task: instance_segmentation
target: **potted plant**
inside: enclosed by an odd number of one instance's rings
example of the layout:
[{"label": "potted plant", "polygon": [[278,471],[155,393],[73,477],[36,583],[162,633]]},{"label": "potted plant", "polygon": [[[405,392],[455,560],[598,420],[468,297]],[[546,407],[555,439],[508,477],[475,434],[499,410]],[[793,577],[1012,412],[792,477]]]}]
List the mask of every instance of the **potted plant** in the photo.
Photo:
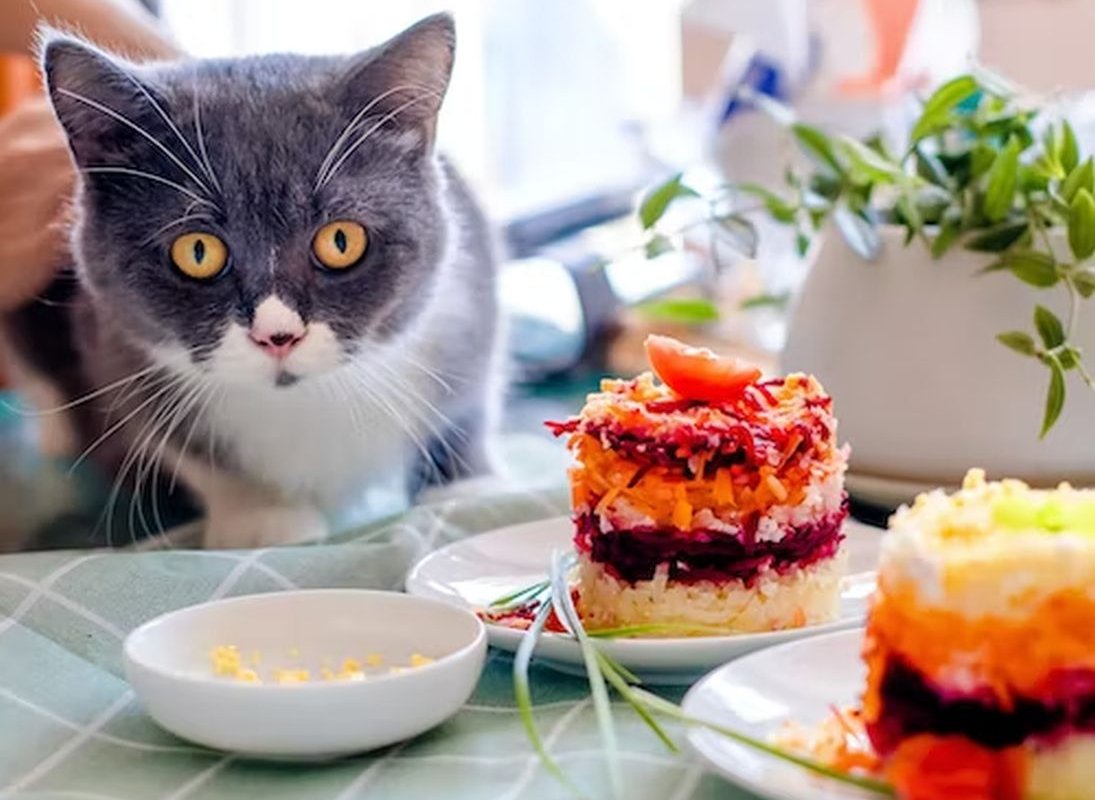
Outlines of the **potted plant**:
[{"label": "potted plant", "polygon": [[[726,190],[756,199],[770,216],[792,227],[802,253],[821,232],[815,261],[791,314],[782,367],[816,373],[837,400],[843,435],[853,446],[852,472],[862,475],[931,483],[956,482],[970,465],[1040,483],[1095,478],[1095,401],[1065,403],[1068,386],[1095,385],[1084,358],[1095,349],[1095,326],[1081,315],[1095,289],[1095,164],[1082,154],[1069,123],[1038,120],[1038,107],[996,76],[969,73],[947,82],[926,100],[902,150],[894,152],[882,141],[833,137],[792,118],[788,110],[758,96],[753,100],[784,121],[811,166],[788,170],[784,187],[737,185]],[[662,211],[677,198],[695,194],[676,177],[649,192],[639,213],[652,236]],[[711,221],[751,247],[748,218],[711,200]]]}]

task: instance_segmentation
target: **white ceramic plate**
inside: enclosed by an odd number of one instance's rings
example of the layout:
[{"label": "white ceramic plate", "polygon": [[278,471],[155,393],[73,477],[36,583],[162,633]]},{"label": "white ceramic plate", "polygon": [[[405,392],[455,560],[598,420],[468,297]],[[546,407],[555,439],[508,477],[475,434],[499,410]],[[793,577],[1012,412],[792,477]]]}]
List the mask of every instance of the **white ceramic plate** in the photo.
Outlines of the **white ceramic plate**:
[{"label": "white ceramic plate", "polygon": [[[467,700],[479,679],[486,652],[486,630],[475,615],[448,604],[395,592],[353,590],[306,590],[239,597],[202,604],[166,614],[136,629],[124,642],[126,675],[151,717],[174,734],[204,745],[253,757],[296,760],[333,758],[377,748],[418,735],[453,715]],[[236,645],[246,659],[255,651],[262,657],[256,668],[269,680],[273,667],[310,669],[316,680],[300,684],[247,683],[213,674],[209,653],[219,645]],[[349,656],[362,661],[375,652],[385,663],[363,681],[322,681],[317,677],[323,662],[336,665]],[[435,662],[393,673],[387,667],[407,665],[414,652],[433,658]]]},{"label": "white ceramic plate", "polygon": [[[432,553],[416,565],[408,577],[406,587],[411,594],[449,601],[465,607],[481,608],[508,593],[547,578],[552,551],[570,548],[573,528],[569,518],[562,517],[503,528],[463,540]],[[602,641],[604,650],[649,683],[674,684],[689,683],[709,670],[747,652],[786,641],[861,624],[865,616],[867,599],[875,588],[875,574],[881,530],[849,520],[845,527],[849,557],[849,574],[845,580],[839,618],[833,622],[792,630],[730,636],[662,639],[619,639]],[[583,671],[580,648],[570,636],[546,633],[537,646],[536,655],[544,662],[565,672]],[[487,625],[490,643],[503,650],[515,651],[524,633],[520,631],[497,625]]]},{"label": "white ceramic plate", "polygon": [[[808,724],[819,722],[830,713],[830,705],[841,707],[857,703],[865,684],[866,670],[860,658],[863,629],[852,629],[792,642],[754,653],[721,667],[694,686],[683,699],[683,708],[686,714],[767,740],[789,721]],[[702,728],[691,728],[687,741],[707,765],[730,781],[770,800],[877,800],[878,795],[816,775],[800,767],[739,744]]]}]

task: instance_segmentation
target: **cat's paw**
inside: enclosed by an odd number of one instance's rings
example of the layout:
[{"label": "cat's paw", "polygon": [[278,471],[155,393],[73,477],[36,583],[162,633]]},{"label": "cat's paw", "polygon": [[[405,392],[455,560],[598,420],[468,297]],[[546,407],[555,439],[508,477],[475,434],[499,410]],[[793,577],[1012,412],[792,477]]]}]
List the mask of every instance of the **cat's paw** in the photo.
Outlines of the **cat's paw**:
[{"label": "cat's paw", "polygon": [[245,549],[307,543],[324,539],[329,535],[327,520],[318,510],[305,506],[273,506],[269,507],[238,509],[212,514],[207,522],[203,541],[204,547],[212,549]]}]

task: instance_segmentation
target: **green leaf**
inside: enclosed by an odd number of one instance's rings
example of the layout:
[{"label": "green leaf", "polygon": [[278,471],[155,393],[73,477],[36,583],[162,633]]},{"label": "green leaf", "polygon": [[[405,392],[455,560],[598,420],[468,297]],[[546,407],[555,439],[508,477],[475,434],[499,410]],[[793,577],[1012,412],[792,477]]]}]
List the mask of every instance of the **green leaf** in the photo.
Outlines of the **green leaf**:
[{"label": "green leaf", "polygon": [[1041,305],[1036,305],[1034,316],[1035,326],[1046,349],[1053,349],[1064,343],[1066,337],[1063,326],[1060,320],[1053,312]]},{"label": "green leaf", "polygon": [[756,258],[759,237],[755,225],[748,219],[740,214],[732,213],[712,217],[715,229],[728,244],[747,258]]},{"label": "green leaf", "polygon": [[801,231],[796,233],[795,240],[795,246],[797,255],[801,258],[805,258],[809,250],[811,240],[809,236]]},{"label": "green leaf", "polygon": [[1087,189],[1081,188],[1077,192],[1070,205],[1070,211],[1068,225],[1068,236],[1070,247],[1077,260],[1083,260],[1095,253],[1095,199]]},{"label": "green leaf", "polygon": [[1037,347],[1032,337],[1026,333],[1021,331],[1009,331],[997,335],[996,338],[1000,343],[1014,351],[1027,356],[1034,356],[1037,352]]},{"label": "green leaf", "polygon": [[833,219],[842,236],[852,250],[865,260],[872,261],[878,256],[881,246],[879,235],[874,225],[860,214],[852,211],[844,206],[840,206],[834,211]]},{"label": "green leaf", "polygon": [[709,322],[719,319],[720,315],[718,308],[708,300],[698,299],[669,298],[647,302],[637,306],[637,310],[648,317],[656,319],[685,324],[700,324]]},{"label": "green leaf", "polygon": [[915,206],[925,224],[938,224],[950,207],[954,197],[951,193],[930,184],[915,193]]},{"label": "green leaf", "polygon": [[1058,352],[1058,359],[1063,369],[1067,371],[1075,368],[1078,364],[1080,360],[1080,351],[1072,347],[1066,347]]},{"label": "green leaf", "polygon": [[1047,392],[1044,415],[1040,438],[1044,438],[1052,428],[1058,419],[1063,408],[1066,394],[1064,369],[1056,359],[1051,359],[1049,365],[1051,372],[1050,380]]},{"label": "green leaf", "polygon": [[1020,163],[1019,168],[1018,190],[1021,194],[1028,195],[1032,193],[1045,191],[1049,188],[1050,179],[1037,168],[1029,164]]},{"label": "green leaf", "polygon": [[969,167],[971,180],[975,179],[986,173],[992,166],[997,157],[996,151],[982,143],[977,143],[970,152],[970,163]]},{"label": "green leaf", "polygon": [[784,307],[790,299],[790,292],[784,292],[776,294],[766,293],[757,294],[742,301],[739,306],[740,309],[745,310],[755,309],[765,307]]},{"label": "green leaf", "polygon": [[829,137],[819,129],[803,123],[794,123],[791,127],[791,131],[801,148],[817,162],[827,167],[838,176],[843,174],[844,168],[837,158],[833,144]]},{"label": "green leaf", "polygon": [[699,197],[698,192],[682,183],[683,173],[677,173],[659,185],[651,189],[642,200],[639,210],[639,218],[644,229],[649,230],[660,220],[673,201],[680,197]]},{"label": "green leaf", "polygon": [[644,245],[644,253],[647,259],[654,259],[675,249],[670,239],[664,235],[659,233],[655,233],[649,237]]},{"label": "green leaf", "polygon": [[1062,166],[1066,172],[1070,172],[1077,166],[1080,156],[1077,140],[1073,129],[1067,120],[1061,122],[1062,134],[1060,140],[1060,154],[1059,159]]},{"label": "green leaf", "polygon": [[947,125],[950,113],[956,106],[977,92],[979,88],[977,81],[971,75],[962,75],[943,84],[931,95],[925,104],[920,117],[915,124],[910,135],[911,142],[915,143]]},{"label": "green leaf", "polygon": [[1024,221],[1010,221],[984,230],[968,239],[964,245],[966,249],[977,252],[988,252],[992,253],[1003,252],[1019,241],[1028,232],[1028,223]]},{"label": "green leaf", "polygon": [[983,272],[995,271],[1004,269],[1008,270],[1018,278],[1028,284],[1040,288],[1048,288],[1057,284],[1060,279],[1056,263],[1052,256],[1042,252],[1030,250],[1022,250],[1003,254],[997,261],[985,268]]},{"label": "green leaf", "polygon": [[903,195],[897,200],[896,209],[899,213],[901,221],[907,228],[906,239],[906,246],[918,232],[923,228],[923,221],[916,204],[912,201],[908,195]]},{"label": "green leaf", "polygon": [[871,148],[848,136],[843,136],[839,139],[841,147],[851,162],[853,170],[869,181],[885,183],[901,183],[906,182],[910,179],[899,163],[886,158]]},{"label": "green leaf", "polygon": [[1059,163],[1049,158],[1044,154],[1033,161],[1031,167],[1032,169],[1047,179],[1061,179],[1065,177],[1065,173]]},{"label": "green leaf", "polygon": [[1071,204],[1080,188],[1086,189],[1090,192],[1095,192],[1095,166],[1090,156],[1071,171],[1061,185],[1060,193],[1065,202]]},{"label": "green leaf", "polygon": [[1095,292],[1095,273],[1087,269],[1081,269],[1074,271],[1071,275],[1071,280],[1076,289],[1082,297],[1086,299],[1091,297]]},{"label": "green leaf", "polygon": [[842,182],[839,178],[824,173],[818,172],[809,177],[808,184],[809,192],[824,199],[829,203],[835,200],[840,194],[844,187]]},{"label": "green leaf", "polygon": [[950,183],[951,177],[942,161],[935,155],[923,152],[919,147],[915,151],[917,166],[917,173],[922,177],[940,186],[947,187]]},{"label": "green leaf", "polygon": [[1017,141],[1012,138],[996,158],[988,173],[983,209],[986,217],[991,222],[998,222],[1007,216],[1012,207],[1017,183],[1019,148]]},{"label": "green leaf", "polygon": [[938,233],[932,241],[931,246],[931,254],[934,259],[940,259],[951,247],[956,242],[961,231],[961,225],[960,220],[946,220],[939,229]]},{"label": "green leaf", "polygon": [[754,196],[762,200],[768,213],[779,222],[786,223],[794,222],[796,213],[795,207],[767,188],[753,183],[735,184],[733,188],[748,195]]}]

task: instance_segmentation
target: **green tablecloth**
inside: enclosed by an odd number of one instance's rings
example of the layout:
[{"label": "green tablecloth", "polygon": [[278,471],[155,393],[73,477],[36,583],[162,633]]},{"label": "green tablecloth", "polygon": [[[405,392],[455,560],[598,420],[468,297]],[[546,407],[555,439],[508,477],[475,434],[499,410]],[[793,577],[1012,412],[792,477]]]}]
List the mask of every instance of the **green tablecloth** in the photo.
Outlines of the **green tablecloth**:
[{"label": "green tablecloth", "polygon": [[[541,769],[522,732],[512,694],[510,657],[492,651],[482,680],[466,708],[446,724],[417,739],[388,750],[332,764],[303,766],[244,762],[185,744],[160,730],[145,717],[121,674],[121,641],[128,631],[160,613],[213,598],[298,587],[400,588],[407,568],[424,552],[458,538],[506,524],[563,513],[562,493],[539,491],[486,499],[465,499],[413,510],[404,516],[318,546],[238,552],[167,551],[134,553],[62,551],[8,555],[0,560],[0,797],[139,800],[316,798],[322,800],[430,798],[489,800],[496,798],[565,798],[569,795]],[[603,755],[585,683],[538,667],[533,678],[538,717],[552,753],[594,798],[608,797]],[[618,713],[627,798],[634,800],[746,797],[717,779],[704,776],[692,760],[668,753],[623,705]]]}]

